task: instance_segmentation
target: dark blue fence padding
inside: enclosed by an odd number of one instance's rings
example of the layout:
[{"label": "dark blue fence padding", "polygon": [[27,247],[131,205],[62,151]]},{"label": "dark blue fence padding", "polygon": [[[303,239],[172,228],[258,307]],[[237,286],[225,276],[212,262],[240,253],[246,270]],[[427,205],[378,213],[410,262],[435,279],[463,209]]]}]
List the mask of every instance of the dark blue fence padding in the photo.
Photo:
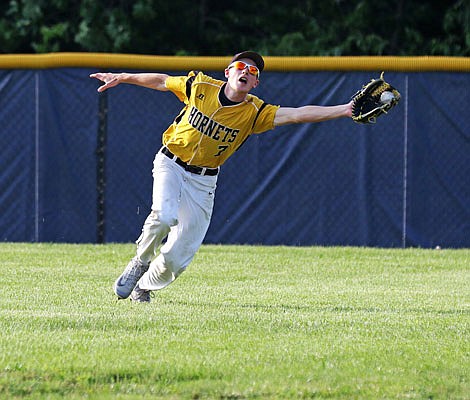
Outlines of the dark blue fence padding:
[{"label": "dark blue fence padding", "polygon": [[25,241],[92,242],[96,240],[96,169],[97,97],[92,94],[95,87],[90,81],[85,71],[73,69],[58,69],[43,71],[2,71],[0,77],[1,162],[0,175],[0,232],[2,241]]},{"label": "dark blue fence padding", "polygon": [[175,114],[178,110],[179,103],[171,94],[134,86],[120,86],[108,92],[108,127],[106,173],[106,227],[105,238],[109,242],[135,240],[140,234],[140,230],[145,219],[150,211],[152,191],[152,177],[153,159],[161,144],[161,136],[163,131],[172,121]]},{"label": "dark blue fence padding", "polygon": [[409,188],[407,218],[407,244],[417,246],[431,246],[442,245],[456,247],[470,247],[470,241],[470,74],[429,73],[427,74],[414,74],[408,78],[410,97],[408,118],[409,122],[408,184]]},{"label": "dark blue fence padding", "polygon": [[48,241],[86,242],[96,240],[96,174],[97,122],[98,98],[91,95],[93,88],[87,75],[82,71],[71,69],[46,70],[40,77],[39,120],[39,190],[40,194],[39,207],[39,241]]},{"label": "dark blue fence padding", "polygon": [[0,232],[2,241],[31,241],[35,239],[35,176],[36,148],[35,111],[35,74],[30,71],[0,71]]},{"label": "dark blue fence padding", "polygon": [[[470,97],[469,93],[470,75],[465,73],[412,73],[386,72],[384,77],[402,92],[402,102],[386,116],[379,118],[376,125],[358,125],[347,119],[319,123],[285,126],[253,137],[221,168],[213,217],[205,242],[277,245],[340,245],[394,247],[417,246],[470,247]],[[161,135],[183,106],[173,94],[123,84],[99,95],[96,91],[99,82],[88,77],[91,69],[69,69],[0,71],[0,189],[0,240],[7,241],[97,242],[97,225],[103,228],[105,242],[128,242],[136,240],[151,206],[153,157],[161,145]],[[285,106],[299,106],[307,104],[332,105],[349,101],[351,94],[374,75],[368,72],[264,72],[254,93],[268,102]],[[104,204],[98,204],[100,189],[104,189]],[[96,171],[104,164],[104,177]],[[209,73],[222,80],[222,73]]]}]

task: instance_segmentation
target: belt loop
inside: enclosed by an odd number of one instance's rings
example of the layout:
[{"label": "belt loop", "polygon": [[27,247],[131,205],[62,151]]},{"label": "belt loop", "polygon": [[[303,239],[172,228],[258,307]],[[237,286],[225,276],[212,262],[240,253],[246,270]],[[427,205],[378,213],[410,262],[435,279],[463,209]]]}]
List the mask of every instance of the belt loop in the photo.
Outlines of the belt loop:
[{"label": "belt loop", "polygon": [[201,174],[203,177],[206,173],[207,168],[203,167],[201,173]]}]

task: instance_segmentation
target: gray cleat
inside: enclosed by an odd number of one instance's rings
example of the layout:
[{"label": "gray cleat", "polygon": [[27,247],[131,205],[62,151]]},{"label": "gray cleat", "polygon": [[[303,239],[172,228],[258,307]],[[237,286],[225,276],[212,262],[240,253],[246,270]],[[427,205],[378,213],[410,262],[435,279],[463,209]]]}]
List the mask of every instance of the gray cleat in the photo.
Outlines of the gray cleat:
[{"label": "gray cleat", "polygon": [[137,284],[132,292],[130,296],[130,299],[135,302],[148,303],[150,303],[151,300],[150,291],[148,290],[141,289],[138,284]]},{"label": "gray cleat", "polygon": [[148,270],[149,266],[144,264],[135,256],[129,263],[123,272],[114,284],[113,288],[115,293],[119,299],[125,299],[130,295],[137,283],[144,273]]}]

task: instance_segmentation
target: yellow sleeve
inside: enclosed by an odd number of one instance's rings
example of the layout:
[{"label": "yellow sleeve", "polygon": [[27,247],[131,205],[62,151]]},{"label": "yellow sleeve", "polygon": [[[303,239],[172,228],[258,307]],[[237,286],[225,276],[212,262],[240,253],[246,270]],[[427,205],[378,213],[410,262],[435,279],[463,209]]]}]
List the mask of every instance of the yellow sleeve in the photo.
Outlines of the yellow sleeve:
[{"label": "yellow sleeve", "polygon": [[170,76],[166,79],[165,84],[166,88],[175,94],[181,102],[188,104],[189,100],[187,96],[187,86],[191,84],[197,74],[195,71],[191,71],[187,76]]},{"label": "yellow sleeve", "polygon": [[257,118],[254,126],[253,133],[258,134],[269,130],[274,129],[274,121],[275,115],[280,106],[276,105],[266,104],[260,112]]}]

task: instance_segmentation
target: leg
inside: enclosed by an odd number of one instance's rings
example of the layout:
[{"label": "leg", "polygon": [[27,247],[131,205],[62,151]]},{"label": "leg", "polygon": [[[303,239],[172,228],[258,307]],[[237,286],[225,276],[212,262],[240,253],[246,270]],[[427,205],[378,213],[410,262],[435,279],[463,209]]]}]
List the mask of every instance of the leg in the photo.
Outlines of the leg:
[{"label": "leg", "polygon": [[156,259],[152,261],[148,270],[139,281],[138,288],[145,290],[159,290],[169,285],[183,272],[190,263],[202,243],[210,223],[214,201],[214,197],[217,177],[201,176],[186,173],[182,190],[177,225],[172,226],[166,243],[161,248],[160,253]]},{"label": "leg", "polygon": [[154,179],[152,203],[152,209],[143,226],[142,233],[137,241],[137,251],[136,255],[129,263],[124,271],[114,284],[114,291],[119,298],[127,298],[130,294],[143,274],[148,270],[150,261],[155,257],[156,250],[173,226],[177,224],[177,216],[183,179],[177,165],[163,155],[157,154],[154,161],[154,168],[153,173]]},{"label": "leg", "polygon": [[162,241],[170,232],[170,228],[178,223],[178,212],[183,180],[179,167],[165,156],[159,153],[155,158],[153,174],[154,178],[152,202],[152,209],[143,226],[142,233],[137,241],[137,256],[143,263],[148,265],[155,256],[156,252]]}]

